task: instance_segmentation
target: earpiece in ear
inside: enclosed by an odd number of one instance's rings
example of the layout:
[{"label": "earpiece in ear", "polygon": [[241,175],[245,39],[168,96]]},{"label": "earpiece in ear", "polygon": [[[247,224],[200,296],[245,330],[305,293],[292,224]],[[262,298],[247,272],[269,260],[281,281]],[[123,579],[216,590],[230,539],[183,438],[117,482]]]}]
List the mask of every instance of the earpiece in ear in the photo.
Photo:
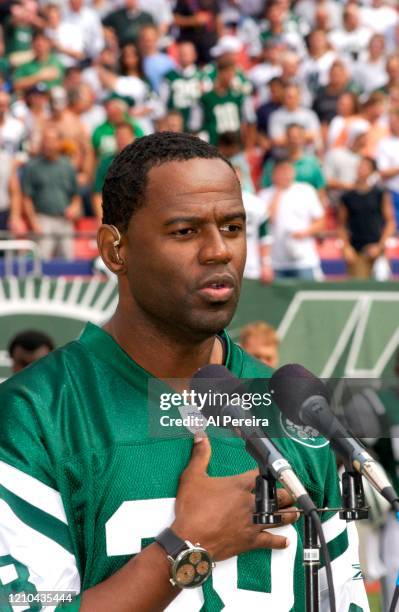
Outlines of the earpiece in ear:
[{"label": "earpiece in ear", "polygon": [[110,225],[110,226],[115,234],[115,238],[116,238],[113,243],[116,259],[117,263],[119,264],[123,264],[124,260],[120,258],[119,252],[119,248],[121,240],[121,236],[119,231],[117,227],[113,225]]}]

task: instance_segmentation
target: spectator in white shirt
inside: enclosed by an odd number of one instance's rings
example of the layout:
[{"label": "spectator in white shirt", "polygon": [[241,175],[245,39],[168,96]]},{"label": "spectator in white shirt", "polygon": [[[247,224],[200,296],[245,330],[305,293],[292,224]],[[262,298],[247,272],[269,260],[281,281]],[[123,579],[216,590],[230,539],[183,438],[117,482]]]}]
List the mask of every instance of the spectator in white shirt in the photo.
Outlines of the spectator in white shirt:
[{"label": "spectator in white shirt", "polygon": [[341,27],[342,21],[342,8],[339,3],[333,0],[299,0],[295,5],[293,9],[295,14],[304,22],[306,28],[306,32],[308,32],[315,29],[317,12],[321,9],[325,10],[329,16],[331,28],[337,28]]},{"label": "spectator in white shirt", "polygon": [[[395,53],[399,46],[399,18],[396,22],[396,23],[387,28],[384,34],[385,35],[387,51],[389,53]],[[399,17],[399,6],[397,6],[398,16]]]},{"label": "spectator in white shirt", "polygon": [[372,34],[372,30],[362,25],[361,26],[359,8],[353,4],[349,4],[344,8],[343,19],[343,28],[338,28],[332,31],[329,35],[330,42],[336,51],[353,57],[356,60],[360,53],[366,50],[367,46]]},{"label": "spectator in white shirt", "polygon": [[[263,260],[267,255],[268,250],[267,221],[267,213],[265,204],[260,198],[246,189],[242,189],[242,196],[246,217],[247,257],[243,277],[256,280],[261,280],[263,268]],[[234,166],[239,179],[241,181],[242,174],[240,166]]]},{"label": "spectator in white shirt", "polygon": [[10,113],[10,98],[9,94],[3,91],[0,91],[0,149],[12,154],[15,154],[20,148],[21,144],[26,132],[23,123],[19,120],[13,117]]},{"label": "spectator in white shirt", "polygon": [[85,57],[94,58],[100,53],[104,46],[104,41],[102,27],[98,13],[93,9],[84,6],[83,0],[69,0],[69,6],[65,12],[63,19],[63,27],[74,27],[79,29],[81,38],[83,42],[83,49]]},{"label": "spectator in white shirt", "polygon": [[329,200],[332,204],[337,205],[340,200],[342,193],[353,188],[357,178],[359,164],[362,156],[361,153],[366,144],[366,135],[368,128],[366,122],[358,121],[349,129],[348,135],[347,146],[342,146],[334,148],[327,152],[324,160],[323,169],[326,177]]},{"label": "spectator in white shirt", "polygon": [[309,56],[302,64],[301,73],[306,82],[308,88],[314,96],[318,89],[327,85],[330,70],[332,65],[337,58],[337,53],[330,48],[325,32],[321,30],[314,30],[307,36],[307,41]]},{"label": "spectator in white shirt", "polygon": [[376,154],[376,160],[378,169],[386,187],[390,190],[395,213],[396,225],[399,228],[399,109],[397,108],[390,111],[389,119],[390,135],[380,141]]},{"label": "spectator in white shirt", "polygon": [[153,18],[156,25],[157,25],[160,36],[164,36],[168,31],[173,20],[172,7],[171,3],[167,0],[139,0],[139,7],[144,11],[150,14]]},{"label": "spectator in white shirt", "polygon": [[279,109],[273,112],[270,117],[270,137],[272,141],[273,147],[285,147],[287,143],[286,138],[286,133],[287,127],[291,124],[297,124],[302,126],[305,131],[305,140],[308,150],[313,151],[319,148],[321,144],[321,131],[319,119],[314,111],[300,106],[300,94],[299,87],[295,85],[288,85],[284,93],[283,106]]},{"label": "spectator in white shirt", "polygon": [[316,247],[315,236],[324,229],[324,211],[315,189],[307,184],[294,182],[295,171],[293,165],[285,160],[278,161],[273,170],[272,180],[273,186],[258,193],[265,204],[268,212],[270,235],[272,243],[270,252],[272,272],[276,278],[300,278],[308,280],[316,280],[321,277],[320,266],[320,260]]},{"label": "spectator in white shirt", "polygon": [[368,46],[368,50],[366,56],[361,56],[354,65],[352,76],[353,80],[363,92],[369,93],[382,87],[386,84],[388,77],[386,70],[385,40],[382,34],[374,34],[371,38]]},{"label": "spectator in white shirt", "polygon": [[45,6],[43,12],[46,19],[46,34],[50,39],[59,59],[65,67],[69,67],[84,59],[85,43],[84,45],[83,31],[78,25],[67,21],[61,20],[61,16],[60,7],[56,4],[51,3]]},{"label": "spectator in white shirt", "polygon": [[388,3],[384,0],[372,0],[372,6],[368,7],[363,7],[360,9],[361,19],[361,23],[375,32],[383,34],[387,31],[388,28],[394,26],[398,21],[398,17],[397,13],[393,7],[388,5]]}]

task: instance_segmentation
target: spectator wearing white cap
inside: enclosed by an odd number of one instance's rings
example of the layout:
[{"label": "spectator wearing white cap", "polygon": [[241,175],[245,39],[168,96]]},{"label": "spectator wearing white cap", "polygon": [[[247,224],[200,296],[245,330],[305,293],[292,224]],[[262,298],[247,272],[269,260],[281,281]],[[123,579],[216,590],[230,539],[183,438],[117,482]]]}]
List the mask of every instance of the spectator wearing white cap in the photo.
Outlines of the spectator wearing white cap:
[{"label": "spectator wearing white cap", "polygon": [[246,96],[252,95],[253,87],[246,73],[240,67],[238,61],[238,55],[243,47],[242,43],[237,36],[225,35],[219,39],[217,44],[210,49],[210,55],[215,61],[204,66],[202,70],[203,76],[202,86],[204,91],[210,91],[214,86],[218,74],[217,67],[219,60],[227,61],[234,66],[234,76],[230,84],[230,88],[239,94]]},{"label": "spectator wearing white cap", "polygon": [[399,228],[399,108],[391,110],[389,116],[390,135],[380,141],[376,153],[376,158],[378,169],[386,187],[390,190],[394,207],[396,224]]}]

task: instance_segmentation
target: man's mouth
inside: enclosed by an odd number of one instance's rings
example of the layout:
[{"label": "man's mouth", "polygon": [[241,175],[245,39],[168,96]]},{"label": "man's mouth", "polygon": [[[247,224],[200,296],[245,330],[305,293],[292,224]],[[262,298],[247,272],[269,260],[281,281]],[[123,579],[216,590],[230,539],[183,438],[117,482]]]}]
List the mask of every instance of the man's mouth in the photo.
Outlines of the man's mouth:
[{"label": "man's mouth", "polygon": [[200,288],[199,292],[207,301],[212,302],[225,302],[230,299],[234,292],[234,280],[230,277],[222,277],[219,279],[210,279]]}]

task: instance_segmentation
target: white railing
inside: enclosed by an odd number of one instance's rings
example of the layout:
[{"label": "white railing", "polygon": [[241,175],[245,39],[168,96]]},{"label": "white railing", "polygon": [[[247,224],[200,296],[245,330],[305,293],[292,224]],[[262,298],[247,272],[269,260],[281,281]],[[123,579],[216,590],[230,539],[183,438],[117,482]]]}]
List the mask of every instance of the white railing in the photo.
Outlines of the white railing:
[{"label": "white railing", "polygon": [[0,254],[4,252],[4,277],[16,276],[21,278],[30,276],[39,278],[42,274],[42,262],[38,246],[34,241],[21,239],[9,240],[11,239],[0,240]]}]

